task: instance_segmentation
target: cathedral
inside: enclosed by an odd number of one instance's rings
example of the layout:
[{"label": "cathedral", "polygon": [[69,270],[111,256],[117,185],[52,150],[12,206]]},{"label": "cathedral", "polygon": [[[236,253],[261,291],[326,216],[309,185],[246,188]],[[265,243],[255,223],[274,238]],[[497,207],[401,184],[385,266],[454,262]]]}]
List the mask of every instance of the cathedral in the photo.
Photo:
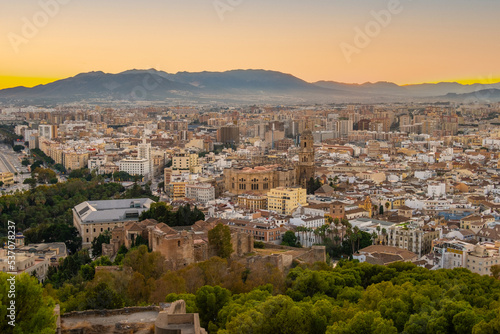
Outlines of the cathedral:
[{"label": "cathedral", "polygon": [[280,187],[292,187],[299,186],[303,188],[307,188],[307,183],[310,179],[315,176],[315,159],[314,140],[311,130],[306,130],[301,137],[299,152],[299,162],[296,164],[283,165],[279,164],[265,165],[257,165],[242,167],[235,167],[224,169],[225,190],[235,195],[248,194],[265,195],[270,189]]}]

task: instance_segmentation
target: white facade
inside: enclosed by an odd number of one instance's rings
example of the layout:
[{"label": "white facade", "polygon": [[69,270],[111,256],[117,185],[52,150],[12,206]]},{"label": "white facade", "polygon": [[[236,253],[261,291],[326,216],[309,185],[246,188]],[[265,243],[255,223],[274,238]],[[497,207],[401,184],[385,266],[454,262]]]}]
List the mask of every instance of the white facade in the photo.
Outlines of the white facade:
[{"label": "white facade", "polygon": [[44,137],[45,138],[50,139],[54,138],[55,135],[53,131],[54,127],[51,125],[39,125],[39,127],[38,129],[40,137]]},{"label": "white facade", "polygon": [[315,229],[324,225],[325,224],[325,220],[324,216],[308,217],[302,216],[304,217],[296,218],[291,218],[290,220],[290,224],[294,226]]},{"label": "white facade", "polygon": [[[148,173],[149,175],[153,175],[153,171],[152,152],[151,144],[146,142],[144,138],[142,144],[138,144],[138,159],[145,159],[149,161],[149,168]],[[144,175],[146,174],[141,174]]]},{"label": "white facade", "polygon": [[129,158],[127,159],[121,160],[119,163],[119,171],[122,171],[127,173],[131,175],[141,175],[145,177],[149,176],[151,168],[150,167],[150,160],[144,159],[135,159]]},{"label": "white facade", "polygon": [[93,170],[95,170],[99,172],[100,168],[106,163],[106,161],[105,157],[101,156],[93,156],[95,157],[91,157],[88,161],[88,169],[92,171]]},{"label": "white facade", "polygon": [[429,183],[428,186],[427,196],[430,197],[441,197],[446,195],[446,184],[444,183]]},{"label": "white facade", "polygon": [[204,204],[210,201],[216,200],[215,199],[215,188],[210,184],[188,184],[190,185],[186,185],[186,197],[189,198],[195,199],[196,201]]}]

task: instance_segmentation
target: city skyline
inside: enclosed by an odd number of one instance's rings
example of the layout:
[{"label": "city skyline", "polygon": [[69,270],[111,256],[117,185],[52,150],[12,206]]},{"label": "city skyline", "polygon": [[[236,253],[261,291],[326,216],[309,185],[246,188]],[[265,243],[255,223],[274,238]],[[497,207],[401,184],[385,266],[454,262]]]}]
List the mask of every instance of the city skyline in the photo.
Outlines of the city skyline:
[{"label": "city skyline", "polygon": [[223,71],[235,69],[264,69],[289,73],[309,82],[328,80],[349,83],[388,81],[399,85],[456,81],[462,83],[492,83],[500,81],[500,67],[495,60],[495,55],[500,47],[492,42],[500,25],[494,16],[500,8],[499,2],[485,0],[473,2],[444,0],[438,3],[427,1],[358,1],[354,4],[342,1],[316,1],[305,4],[298,1],[276,1],[272,3],[261,1],[198,1],[188,4],[177,1],[146,1],[139,4],[129,1],[121,1],[119,7],[111,3],[102,4],[95,1],[77,2],[64,0],[45,0],[8,4],[8,9],[0,14],[4,27],[4,35],[0,42],[1,54],[0,88],[23,86],[32,87],[85,72],[96,71],[116,73],[134,68],[154,68],[171,73],[182,71]]}]

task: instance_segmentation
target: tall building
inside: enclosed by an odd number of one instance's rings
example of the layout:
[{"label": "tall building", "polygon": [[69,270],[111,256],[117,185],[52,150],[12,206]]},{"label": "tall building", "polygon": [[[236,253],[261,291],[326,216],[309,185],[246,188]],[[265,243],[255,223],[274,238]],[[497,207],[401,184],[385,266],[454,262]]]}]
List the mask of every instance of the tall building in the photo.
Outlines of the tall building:
[{"label": "tall building", "polygon": [[307,206],[307,194],[306,189],[302,188],[290,188],[281,187],[272,189],[267,193],[268,203],[268,210],[274,211],[285,215],[289,215],[293,213],[299,206]]},{"label": "tall building", "polygon": [[153,174],[153,165],[151,149],[151,143],[147,143],[145,137],[140,145],[139,143],[138,146],[138,159],[145,159],[149,161],[149,170],[148,174],[152,176]]},{"label": "tall building", "polygon": [[185,151],[180,152],[176,153],[172,156],[172,170],[188,170],[192,173],[196,173],[200,170],[198,159],[198,154],[194,153],[190,153]]},{"label": "tall building", "polygon": [[347,138],[349,134],[353,131],[353,121],[349,119],[342,119],[338,121],[338,127],[339,137],[343,138]]},{"label": "tall building", "polygon": [[49,139],[52,139],[57,137],[57,126],[55,125],[39,125],[38,132],[39,132],[39,136],[42,137]]},{"label": "tall building", "polygon": [[307,188],[307,183],[311,177],[314,178],[315,172],[315,162],[314,139],[311,130],[306,130],[303,134],[300,141],[299,162],[297,170],[297,183],[303,187],[303,188]]},{"label": "tall building", "polygon": [[224,144],[238,145],[239,143],[239,127],[237,126],[232,125],[230,126],[224,126],[219,129],[217,133],[217,137],[218,141]]}]

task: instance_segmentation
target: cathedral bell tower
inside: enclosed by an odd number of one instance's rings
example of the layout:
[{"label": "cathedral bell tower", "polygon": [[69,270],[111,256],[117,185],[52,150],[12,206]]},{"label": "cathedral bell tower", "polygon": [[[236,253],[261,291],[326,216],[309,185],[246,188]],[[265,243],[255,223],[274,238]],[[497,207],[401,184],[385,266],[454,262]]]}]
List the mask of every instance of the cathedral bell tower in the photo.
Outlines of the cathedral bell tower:
[{"label": "cathedral bell tower", "polygon": [[298,184],[302,186],[303,188],[307,188],[307,183],[311,177],[314,178],[315,172],[315,162],[314,139],[312,133],[309,129],[306,129],[302,135],[300,139],[299,162],[297,173],[297,178]]}]

